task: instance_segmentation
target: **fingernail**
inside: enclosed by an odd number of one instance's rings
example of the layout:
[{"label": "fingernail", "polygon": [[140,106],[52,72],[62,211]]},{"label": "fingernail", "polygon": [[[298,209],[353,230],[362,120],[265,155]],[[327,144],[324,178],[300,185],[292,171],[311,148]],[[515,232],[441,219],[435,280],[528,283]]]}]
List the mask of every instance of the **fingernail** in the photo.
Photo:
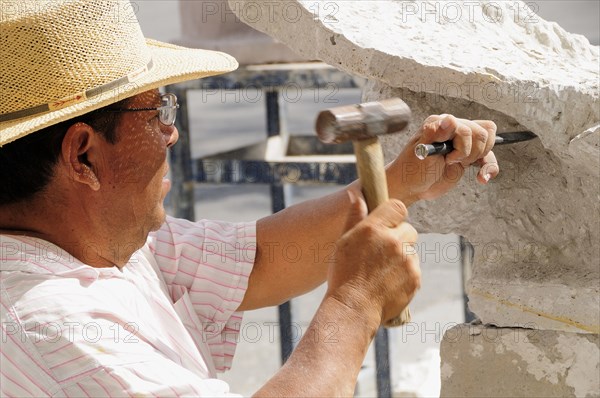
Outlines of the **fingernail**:
[{"label": "fingernail", "polygon": [[445,129],[449,127],[451,123],[451,121],[450,117],[446,116],[440,123],[440,127],[443,129]]},{"label": "fingernail", "polygon": [[492,176],[488,173],[484,175],[484,179],[486,182],[490,182],[489,181],[491,177]]}]

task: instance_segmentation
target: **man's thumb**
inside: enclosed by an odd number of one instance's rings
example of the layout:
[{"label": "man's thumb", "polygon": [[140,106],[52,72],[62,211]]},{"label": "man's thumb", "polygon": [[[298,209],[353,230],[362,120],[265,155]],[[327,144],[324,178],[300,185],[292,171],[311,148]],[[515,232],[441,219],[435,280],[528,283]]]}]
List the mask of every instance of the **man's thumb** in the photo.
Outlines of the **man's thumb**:
[{"label": "man's thumb", "polygon": [[358,195],[351,191],[347,191],[348,196],[350,201],[350,206],[347,217],[346,223],[344,229],[344,233],[348,231],[361,221],[367,216],[368,212],[366,203],[362,196]]}]

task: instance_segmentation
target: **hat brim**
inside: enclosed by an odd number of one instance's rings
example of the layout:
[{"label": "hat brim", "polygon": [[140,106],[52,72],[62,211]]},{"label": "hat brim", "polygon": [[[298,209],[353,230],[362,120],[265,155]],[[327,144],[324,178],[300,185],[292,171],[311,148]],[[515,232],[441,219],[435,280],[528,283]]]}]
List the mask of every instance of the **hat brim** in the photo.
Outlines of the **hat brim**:
[{"label": "hat brim", "polygon": [[153,67],[144,75],[138,79],[121,87],[108,90],[94,97],[67,107],[11,121],[0,123],[0,146],[4,145],[29,134],[47,127],[84,114],[152,89],[180,82],[226,73],[237,69],[238,65],[237,61],[229,55],[222,52],[181,47],[148,39],[147,44],[152,54],[153,60]]}]

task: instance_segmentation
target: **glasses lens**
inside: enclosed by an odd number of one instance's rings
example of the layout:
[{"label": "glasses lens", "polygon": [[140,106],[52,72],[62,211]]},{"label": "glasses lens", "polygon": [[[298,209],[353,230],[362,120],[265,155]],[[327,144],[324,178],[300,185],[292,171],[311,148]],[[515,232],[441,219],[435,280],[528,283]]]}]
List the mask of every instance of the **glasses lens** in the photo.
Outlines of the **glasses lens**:
[{"label": "glasses lens", "polygon": [[168,126],[172,126],[175,121],[177,113],[177,106],[178,108],[176,96],[172,94],[166,94],[161,97],[162,102],[162,106],[159,112],[159,119],[161,123]]},{"label": "glasses lens", "polygon": [[159,121],[163,124],[167,126],[170,126],[174,124],[176,114],[175,112],[175,108],[169,108],[161,108],[159,111]]}]

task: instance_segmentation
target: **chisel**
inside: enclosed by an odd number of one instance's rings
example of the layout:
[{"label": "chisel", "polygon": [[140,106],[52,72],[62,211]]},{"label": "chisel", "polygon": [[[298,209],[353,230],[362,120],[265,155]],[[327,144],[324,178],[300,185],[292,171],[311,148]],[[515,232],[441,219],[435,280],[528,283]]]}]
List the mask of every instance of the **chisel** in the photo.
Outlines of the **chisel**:
[{"label": "chisel", "polygon": [[[453,145],[451,140],[439,143],[425,144],[420,144],[415,147],[415,154],[419,159],[423,160],[430,155],[450,153],[453,149]],[[498,133],[495,138],[495,145],[501,145],[527,141],[537,137],[535,134],[529,131],[523,131],[519,132]]]}]

